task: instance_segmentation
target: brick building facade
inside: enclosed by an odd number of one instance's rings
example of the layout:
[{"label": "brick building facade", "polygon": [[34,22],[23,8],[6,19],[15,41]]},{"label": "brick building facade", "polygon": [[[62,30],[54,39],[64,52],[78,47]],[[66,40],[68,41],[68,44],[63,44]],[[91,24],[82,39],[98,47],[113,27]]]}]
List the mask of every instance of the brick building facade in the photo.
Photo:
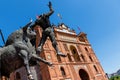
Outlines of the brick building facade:
[{"label": "brick building facade", "polygon": [[[60,51],[67,55],[68,56],[64,58],[62,57],[56,56],[56,53],[53,47],[51,42],[48,38],[43,47],[43,52],[39,55],[43,58],[53,63],[53,66],[51,67],[43,63],[40,63],[40,69],[39,66],[33,67],[31,68],[33,73],[34,73],[34,76],[36,76],[36,79],[41,80],[108,80],[104,71],[101,66],[101,65],[94,52],[91,46],[91,45],[88,40],[86,34],[82,32],[77,35],[74,30],[70,30],[65,24],[61,24],[56,27],[54,27],[55,36],[57,41],[58,47]],[[9,80],[27,80],[24,67],[21,69],[20,69],[11,74],[11,79]],[[41,33],[42,31],[39,27],[35,27],[37,28],[35,29],[38,35],[37,34],[36,42],[36,46],[37,46],[42,35]]]}]

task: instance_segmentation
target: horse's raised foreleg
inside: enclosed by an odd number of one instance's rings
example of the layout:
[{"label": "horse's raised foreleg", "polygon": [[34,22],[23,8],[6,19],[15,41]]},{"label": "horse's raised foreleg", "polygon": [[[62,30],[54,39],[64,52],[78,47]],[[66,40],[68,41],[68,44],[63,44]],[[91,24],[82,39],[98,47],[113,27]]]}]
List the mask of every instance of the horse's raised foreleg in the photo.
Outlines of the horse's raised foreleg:
[{"label": "horse's raised foreleg", "polygon": [[21,50],[20,53],[21,58],[24,60],[24,64],[27,72],[28,78],[30,80],[34,80],[33,75],[32,76],[31,71],[29,65],[29,53],[27,51],[23,50]]},{"label": "horse's raised foreleg", "polygon": [[32,54],[32,58],[37,59],[35,60],[40,61],[50,66],[52,66],[52,63],[40,57],[36,54]]}]

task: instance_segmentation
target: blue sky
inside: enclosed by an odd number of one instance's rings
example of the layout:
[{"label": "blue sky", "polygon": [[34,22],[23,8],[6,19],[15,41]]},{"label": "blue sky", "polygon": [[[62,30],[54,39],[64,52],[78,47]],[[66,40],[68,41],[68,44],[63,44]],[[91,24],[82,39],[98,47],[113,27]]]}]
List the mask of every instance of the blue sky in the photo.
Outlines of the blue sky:
[{"label": "blue sky", "polygon": [[[78,33],[81,31],[82,31],[88,34],[87,35],[88,39],[92,46],[103,68],[106,73],[112,73],[117,71],[120,67],[120,22],[120,0],[51,0],[55,13],[50,17],[51,22],[57,25],[59,22],[63,22],[71,28],[76,29],[74,30]],[[2,31],[5,37],[5,39],[7,38],[9,34],[29,22],[30,18],[32,18],[34,22],[35,18],[36,20],[36,15],[49,11],[47,5],[49,1],[50,0],[0,0],[0,29],[2,29]],[[57,16],[58,13],[60,13],[62,17],[62,20],[60,20]],[[0,38],[0,45],[3,45],[1,37]],[[81,30],[78,30],[77,26],[78,28],[79,26]]]}]

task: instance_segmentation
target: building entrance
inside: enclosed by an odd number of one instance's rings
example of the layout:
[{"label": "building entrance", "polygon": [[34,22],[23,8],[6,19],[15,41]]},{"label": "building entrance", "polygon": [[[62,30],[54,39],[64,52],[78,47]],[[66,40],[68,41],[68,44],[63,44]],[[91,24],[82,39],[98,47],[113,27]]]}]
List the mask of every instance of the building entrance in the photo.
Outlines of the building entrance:
[{"label": "building entrance", "polygon": [[88,73],[84,70],[82,69],[79,70],[79,75],[81,79],[82,80],[90,80],[89,77]]}]

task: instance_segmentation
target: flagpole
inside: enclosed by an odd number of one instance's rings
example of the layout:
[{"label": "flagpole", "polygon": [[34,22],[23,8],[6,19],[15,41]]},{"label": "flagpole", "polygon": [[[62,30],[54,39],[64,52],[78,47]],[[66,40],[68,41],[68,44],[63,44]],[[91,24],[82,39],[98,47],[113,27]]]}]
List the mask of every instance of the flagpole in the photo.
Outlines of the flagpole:
[{"label": "flagpole", "polygon": [[58,13],[57,16],[59,17],[60,21],[61,24],[62,22],[62,17],[60,13]]},{"label": "flagpole", "polygon": [[81,32],[82,32],[81,28],[78,26],[77,27],[80,33]]}]

